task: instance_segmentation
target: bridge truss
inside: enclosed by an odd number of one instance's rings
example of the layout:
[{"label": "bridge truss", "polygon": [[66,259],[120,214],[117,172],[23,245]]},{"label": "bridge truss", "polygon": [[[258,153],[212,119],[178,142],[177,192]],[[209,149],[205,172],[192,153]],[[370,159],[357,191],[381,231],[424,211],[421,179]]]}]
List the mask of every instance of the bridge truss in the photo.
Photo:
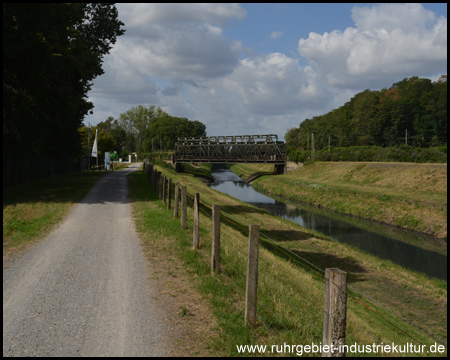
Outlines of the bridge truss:
[{"label": "bridge truss", "polygon": [[278,140],[277,135],[253,135],[231,136],[221,136],[190,138],[178,138],[176,146],[176,152],[173,159],[174,164],[184,162],[235,163],[249,162],[260,163],[264,163],[285,164],[286,159],[285,155],[284,142]]}]

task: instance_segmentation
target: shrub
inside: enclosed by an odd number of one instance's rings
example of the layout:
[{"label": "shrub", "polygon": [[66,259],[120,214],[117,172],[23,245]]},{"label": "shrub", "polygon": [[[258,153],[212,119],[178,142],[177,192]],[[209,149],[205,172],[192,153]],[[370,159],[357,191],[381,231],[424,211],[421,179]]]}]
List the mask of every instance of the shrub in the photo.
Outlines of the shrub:
[{"label": "shrub", "polygon": [[[397,145],[399,146],[385,148],[374,146],[369,146],[335,147],[331,148],[329,153],[328,147],[315,152],[314,160],[319,161],[365,161],[388,162],[404,162],[427,163],[447,163],[447,146],[428,148],[413,147],[406,145]],[[289,153],[290,160],[303,163],[309,159],[311,155],[311,151],[305,151],[291,150]]]}]

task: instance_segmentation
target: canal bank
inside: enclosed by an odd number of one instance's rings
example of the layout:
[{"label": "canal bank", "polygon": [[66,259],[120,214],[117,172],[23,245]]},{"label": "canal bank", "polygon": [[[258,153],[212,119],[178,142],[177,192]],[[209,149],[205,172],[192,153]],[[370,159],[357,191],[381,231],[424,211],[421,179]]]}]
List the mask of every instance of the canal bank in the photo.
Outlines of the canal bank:
[{"label": "canal bank", "polygon": [[[360,297],[362,292],[387,308],[392,310],[430,332],[445,340],[447,331],[447,285],[446,281],[436,279],[401,267],[388,260],[384,260],[366,253],[352,246],[336,241],[313,230],[307,229],[291,221],[272,215],[265,210],[208,187],[199,178],[204,172],[205,166],[199,164],[186,168],[186,173],[176,173],[169,164],[158,163],[155,168],[187,188],[189,194],[199,193],[202,206],[206,212],[201,211],[200,225],[207,223],[201,233],[202,252],[207,260],[211,257],[208,245],[211,241],[211,230],[206,213],[210,212],[212,204],[219,205],[223,219],[221,226],[224,232],[222,238],[225,243],[230,243],[236,235],[245,244],[240,248],[233,247],[228,254],[230,260],[245,258],[247,253],[248,224],[260,224],[262,236],[260,250],[265,252],[265,259],[269,258],[279,266],[295,270],[294,278],[299,283],[303,284],[312,280],[317,281],[316,293],[323,294],[323,284],[319,269],[336,267],[347,272],[349,284],[358,293],[357,297],[372,308],[378,306],[369,304]],[[373,322],[366,317],[368,308],[361,304],[361,313],[358,309],[358,325],[364,328],[369,324],[370,332],[383,334],[379,339],[393,341],[393,337],[387,334],[384,325],[376,330]],[[275,283],[281,285],[292,278],[279,275]],[[295,289],[296,294],[303,294],[303,290],[289,284],[286,289]],[[267,268],[267,264],[261,264],[261,268],[271,271],[272,267]],[[302,260],[291,259],[289,255],[299,256]],[[192,230],[185,236],[192,240]],[[359,300],[352,305],[359,306]],[[308,316],[314,314],[307,311]],[[391,315],[386,315],[392,321]]]},{"label": "canal bank", "polygon": [[[375,221],[432,235],[447,240],[447,164],[378,163],[362,162],[355,163],[345,162],[316,162],[297,169],[285,175],[275,176],[263,176],[254,181],[252,185],[255,189],[271,196],[277,196],[291,201],[305,203],[318,207],[326,208],[335,212]],[[246,172],[247,164],[238,164],[230,168],[238,175]]]},{"label": "canal bank", "polygon": [[361,219],[338,214],[325,210],[302,204],[289,203],[282,199],[269,197],[254,190],[250,184],[240,178],[229,169],[214,168],[211,175],[216,179],[208,185],[214,189],[220,191],[265,210],[272,214],[299,224],[303,227],[316,231],[342,243],[345,243],[383,259],[389,260],[403,267],[427,274],[429,276],[447,280],[447,263],[446,248],[441,240],[427,235]]}]

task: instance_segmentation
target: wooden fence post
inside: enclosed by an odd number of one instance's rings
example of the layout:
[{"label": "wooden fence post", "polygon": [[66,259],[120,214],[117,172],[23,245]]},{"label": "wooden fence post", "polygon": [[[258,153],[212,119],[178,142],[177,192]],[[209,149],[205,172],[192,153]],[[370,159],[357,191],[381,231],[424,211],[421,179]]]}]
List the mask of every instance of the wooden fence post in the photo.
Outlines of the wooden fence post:
[{"label": "wooden fence post", "polygon": [[212,247],[211,270],[212,274],[220,272],[220,205],[213,205],[212,210]]},{"label": "wooden fence post", "polygon": [[177,180],[175,183],[174,206],[174,218],[176,218],[178,217],[179,203],[179,183]]},{"label": "wooden fence post", "polygon": [[161,201],[162,197],[162,189],[161,184],[162,180],[162,176],[161,172],[158,171],[157,174],[157,187],[158,197]]},{"label": "wooden fence post", "polygon": [[153,169],[152,172],[151,177],[151,181],[153,188],[155,191],[156,193],[156,171],[157,173],[156,169]]},{"label": "wooden fence post", "polygon": [[158,183],[159,191],[159,199],[162,200],[163,198],[163,180],[164,176],[160,171],[159,178],[159,185]]},{"label": "wooden fence post", "polygon": [[186,192],[187,192],[186,186],[182,186],[181,191],[181,227],[182,229],[186,229],[187,215],[187,196]]},{"label": "wooden fence post", "polygon": [[167,197],[168,199],[167,204],[168,206],[167,205],[167,210],[170,210],[171,208],[171,192],[172,182],[172,178],[169,178],[168,180]]},{"label": "wooden fence post", "polygon": [[162,186],[162,191],[163,203],[166,204],[167,191],[166,184],[166,177],[167,176],[163,175]]},{"label": "wooden fence post", "polygon": [[196,193],[194,197],[194,219],[193,240],[193,247],[194,249],[198,249],[200,248],[199,227],[199,208],[200,194]]},{"label": "wooden fence post", "polygon": [[347,289],[347,273],[337,268],[327,268],[325,271],[325,283],[324,306],[323,345],[323,346],[328,345],[330,352],[322,352],[322,357],[345,357],[345,350],[343,345],[345,345],[346,323]]},{"label": "wooden fence post", "polygon": [[257,296],[258,274],[259,239],[260,225],[250,225],[249,228],[248,261],[247,268],[246,293],[245,304],[245,322],[251,326],[254,326],[256,323],[257,307]]}]

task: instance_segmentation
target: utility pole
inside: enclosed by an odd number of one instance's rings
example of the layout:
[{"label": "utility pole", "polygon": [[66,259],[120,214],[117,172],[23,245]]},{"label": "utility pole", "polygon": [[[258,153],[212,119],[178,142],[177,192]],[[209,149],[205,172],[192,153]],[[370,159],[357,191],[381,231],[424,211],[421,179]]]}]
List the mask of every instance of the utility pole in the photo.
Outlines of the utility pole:
[{"label": "utility pole", "polygon": [[407,129],[404,130],[406,130],[405,135],[405,145],[407,145],[407,135],[408,137]]}]

